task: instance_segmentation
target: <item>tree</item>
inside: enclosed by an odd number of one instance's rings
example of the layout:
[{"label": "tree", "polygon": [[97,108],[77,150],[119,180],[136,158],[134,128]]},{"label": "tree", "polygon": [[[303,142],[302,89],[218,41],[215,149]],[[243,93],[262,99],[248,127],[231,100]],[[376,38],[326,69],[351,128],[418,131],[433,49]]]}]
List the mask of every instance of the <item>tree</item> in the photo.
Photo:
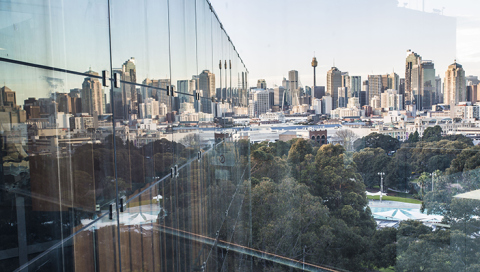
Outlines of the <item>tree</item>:
[{"label": "tree", "polygon": [[392,137],[388,135],[385,135],[374,132],[366,136],[356,140],[354,143],[354,147],[356,151],[360,151],[361,149],[369,147],[372,148],[381,148],[388,152],[392,151],[396,151],[400,147],[400,143],[397,139]]},{"label": "tree", "polygon": [[379,179],[378,172],[386,172],[386,171],[391,159],[382,148],[365,148],[360,151],[353,154],[353,160],[357,167],[357,172],[360,173],[366,186],[369,188],[379,184]]},{"label": "tree", "polygon": [[410,143],[415,143],[419,141],[419,135],[418,131],[415,131],[414,133],[409,136],[407,141]]},{"label": "tree", "polygon": [[472,147],[465,149],[452,161],[450,167],[445,171],[450,175],[459,172],[461,172],[475,169],[480,166],[480,146],[474,146],[476,147]]},{"label": "tree", "polygon": [[431,142],[438,141],[442,139],[442,129],[440,126],[436,125],[437,126],[426,128],[423,134],[422,140],[427,142]]}]

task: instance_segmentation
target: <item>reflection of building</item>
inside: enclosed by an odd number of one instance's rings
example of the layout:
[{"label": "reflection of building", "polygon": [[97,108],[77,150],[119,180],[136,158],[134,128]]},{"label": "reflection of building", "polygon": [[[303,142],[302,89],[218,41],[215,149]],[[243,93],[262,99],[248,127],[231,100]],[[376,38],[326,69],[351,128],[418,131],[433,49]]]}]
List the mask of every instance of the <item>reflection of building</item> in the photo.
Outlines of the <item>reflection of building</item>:
[{"label": "reflection of building", "polygon": [[17,106],[16,101],[16,93],[7,87],[5,86],[0,89],[0,124],[3,130],[10,130],[12,124],[19,123],[24,123],[26,120],[26,110],[21,110],[20,106]]},{"label": "reflection of building", "polygon": [[[82,85],[82,91],[81,95],[82,101],[82,112],[87,113],[93,116],[95,112],[99,115],[104,114],[104,108],[103,97],[104,99],[103,90],[100,82],[97,78],[91,77],[86,77]],[[86,73],[97,76],[99,74],[90,70]],[[68,101],[67,104],[62,106],[63,110],[68,110]],[[59,112],[60,110],[60,104],[59,106]],[[68,112],[66,111],[60,111],[63,112]],[[69,100],[65,98],[65,100]]]}]

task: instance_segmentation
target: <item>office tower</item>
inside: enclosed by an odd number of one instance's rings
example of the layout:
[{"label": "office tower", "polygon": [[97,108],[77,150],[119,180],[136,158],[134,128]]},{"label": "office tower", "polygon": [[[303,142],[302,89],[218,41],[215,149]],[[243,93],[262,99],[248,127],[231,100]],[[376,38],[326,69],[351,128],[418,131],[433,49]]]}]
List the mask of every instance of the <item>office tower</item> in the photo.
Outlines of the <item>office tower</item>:
[{"label": "office tower", "polygon": [[359,97],[362,85],[361,76],[350,76],[350,87],[348,93],[349,94],[348,97]]},{"label": "office tower", "polygon": [[210,98],[215,97],[215,90],[216,92],[215,83],[215,75],[208,70],[204,70],[199,76],[199,89],[205,91],[204,95],[208,95],[205,97]]},{"label": "office tower", "polygon": [[289,81],[284,77],[282,81],[282,87],[286,90],[288,91],[289,85]]},{"label": "office tower", "polygon": [[381,91],[382,93],[386,90],[388,89],[389,77],[389,76],[387,73],[386,75],[382,75],[382,91]]},{"label": "office tower", "polygon": [[463,69],[462,65],[458,64],[455,59],[455,62],[447,67],[448,69],[445,74],[444,85],[444,103],[452,106],[456,105],[460,102],[465,101],[466,97],[466,87],[465,72]]},{"label": "office tower", "polygon": [[401,94],[399,94],[397,90],[390,89],[385,91],[385,92],[381,94],[381,106],[383,109],[390,110],[403,110],[403,102],[402,104],[403,99]]},{"label": "office tower", "polygon": [[470,75],[468,76],[466,76],[467,85],[476,85],[480,83],[479,78],[478,80],[478,76],[474,76]]},{"label": "office tower", "polygon": [[178,96],[180,100],[180,103],[189,102],[193,102],[193,96],[194,92],[196,89],[196,80],[192,79],[193,80],[177,80],[177,90]]},{"label": "office tower", "polygon": [[434,103],[435,97],[436,87],[435,70],[433,61],[427,60],[423,60],[421,64],[422,68],[421,72],[422,86],[422,94],[421,92],[422,100],[422,106],[418,109],[431,109],[431,107]]},{"label": "office tower", "polygon": [[15,108],[17,107],[16,100],[16,93],[9,88],[5,86],[1,88],[0,89],[0,106],[3,107],[11,108]]},{"label": "office tower", "polygon": [[392,72],[392,73],[388,75],[388,84],[387,89],[391,89],[399,91],[399,87],[400,81],[399,75],[394,72]]},{"label": "office tower", "polygon": [[199,76],[199,80],[198,87],[199,90],[203,91],[203,101],[201,102],[202,106],[202,112],[207,113],[213,113],[212,107],[212,103],[210,99],[215,96],[215,75],[208,70],[204,70]]},{"label": "office tower", "polygon": [[[380,75],[369,75],[368,78],[368,101],[371,102],[374,96],[377,96],[380,100],[380,95],[382,92],[382,76]],[[375,108],[374,106],[370,104],[373,107],[371,108]]]},{"label": "office tower", "polygon": [[322,113],[325,114],[330,114],[333,109],[333,98],[331,96],[327,95],[322,98]]},{"label": "office tower", "polygon": [[338,104],[338,88],[343,86],[342,85],[342,74],[340,70],[339,71],[337,67],[332,67],[327,73],[327,86],[326,95],[328,95],[332,97],[332,109],[336,108]]},{"label": "office tower", "polygon": [[[411,104],[412,100],[413,100],[412,95],[412,71],[415,65],[420,65],[421,63],[421,56],[414,52],[409,49],[407,52],[405,74],[405,104]],[[418,72],[418,67],[417,70]]]},{"label": "office tower", "polygon": [[[81,94],[82,102],[82,112],[87,113],[93,117],[95,111],[99,115],[104,114],[103,105],[104,107],[103,99],[104,95],[103,94],[103,90],[100,82],[97,78],[91,77],[86,77],[82,85],[82,90]],[[94,72],[90,70],[91,71],[85,72],[94,76],[98,76],[98,73]]]},{"label": "office tower", "polygon": [[342,108],[346,107],[348,102],[348,88],[346,87],[339,87],[338,90],[338,103],[337,107]]},{"label": "office tower", "polygon": [[381,99],[380,95],[374,95],[370,101],[370,106],[374,109],[380,109],[381,107]]},{"label": "office tower", "polygon": [[345,87],[349,89],[347,90],[350,90],[350,86],[351,82],[350,81],[351,79],[348,72],[342,72],[341,75],[342,79],[342,83],[341,87]]},{"label": "office tower", "polygon": [[315,114],[322,114],[322,100],[320,99],[315,98],[312,103],[312,107],[314,111],[315,109]]},{"label": "office tower", "polygon": [[313,79],[314,83],[313,86],[313,90],[315,90],[316,84],[316,68],[318,64],[316,57],[313,57],[311,64],[313,68]]},{"label": "office tower", "polygon": [[312,88],[309,86],[305,86],[304,92],[303,95],[308,96],[312,96]]},{"label": "office tower", "polygon": [[434,104],[438,104],[443,103],[443,95],[442,86],[443,86],[440,75],[439,75],[435,77],[435,82],[436,80],[435,87],[436,85],[435,92],[435,100]]},{"label": "office tower", "polygon": [[359,98],[360,107],[364,107],[362,106],[367,105],[366,92],[364,91],[360,91]]},{"label": "office tower", "polygon": [[316,98],[321,99],[324,95],[325,97],[325,86],[316,86],[314,90],[313,91],[313,97]]},{"label": "office tower", "polygon": [[268,112],[269,108],[269,92],[265,90],[259,90],[261,91],[256,91],[251,94],[253,104],[254,108],[254,116],[258,116],[267,112]]},{"label": "office tower", "polygon": [[[137,115],[137,106],[138,102],[137,97],[136,87],[134,84],[122,83],[123,93],[124,97],[125,109],[125,118],[130,119],[132,115]],[[136,83],[136,67],[135,60],[133,57],[123,63],[122,68],[122,80],[126,82]]]},{"label": "office tower", "polygon": [[363,105],[368,105],[370,101],[369,100],[369,87],[368,83],[369,84],[368,80],[366,80],[362,82],[362,92],[364,92],[365,100],[364,99],[365,104]]},{"label": "office tower", "polygon": [[280,86],[273,88],[274,96],[274,105],[282,107],[283,106],[284,98],[284,94],[285,90],[284,87]]},{"label": "office tower", "polygon": [[294,106],[299,104],[300,94],[298,80],[298,71],[294,70],[290,70],[288,74],[289,74],[289,87],[288,91],[289,103],[290,105]]},{"label": "office tower", "polygon": [[267,87],[266,80],[264,79],[258,79],[257,84],[257,88],[260,89],[267,89]]}]

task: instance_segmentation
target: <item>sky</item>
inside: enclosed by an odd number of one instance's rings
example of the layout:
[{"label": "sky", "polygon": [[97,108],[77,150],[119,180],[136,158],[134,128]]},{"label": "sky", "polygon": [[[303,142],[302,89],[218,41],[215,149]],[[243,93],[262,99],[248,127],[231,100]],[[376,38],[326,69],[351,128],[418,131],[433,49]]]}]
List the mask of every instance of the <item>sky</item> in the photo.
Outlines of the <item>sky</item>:
[{"label": "sky", "polygon": [[317,85],[325,85],[326,73],[334,64],[342,71],[347,71],[352,75],[360,75],[364,81],[368,74],[385,74],[394,71],[404,78],[406,50],[410,49],[421,55],[424,60],[434,60],[436,73],[443,78],[448,65],[456,60],[463,65],[467,75],[480,75],[480,20],[476,11],[480,10],[480,1],[472,0],[424,0],[424,9],[420,0],[310,0],[272,0],[211,0],[212,5],[244,61],[250,73],[250,86],[254,86],[259,78],[266,79],[268,87],[281,84],[283,77],[288,77],[288,70],[298,70],[301,84],[311,86],[313,82],[313,70],[310,63],[314,54],[319,62],[317,69]]}]

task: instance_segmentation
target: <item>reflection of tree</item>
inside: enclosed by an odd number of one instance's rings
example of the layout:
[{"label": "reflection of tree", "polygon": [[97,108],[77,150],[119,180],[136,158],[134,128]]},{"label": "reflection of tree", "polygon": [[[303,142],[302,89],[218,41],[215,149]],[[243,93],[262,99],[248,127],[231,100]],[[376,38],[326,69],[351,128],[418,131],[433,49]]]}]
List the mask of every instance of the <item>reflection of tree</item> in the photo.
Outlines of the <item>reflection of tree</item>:
[{"label": "reflection of tree", "polygon": [[352,130],[348,129],[343,129],[341,130],[337,130],[335,134],[336,137],[340,139],[340,144],[344,146],[347,151],[352,151],[353,149],[353,144],[354,142],[358,137]]}]

